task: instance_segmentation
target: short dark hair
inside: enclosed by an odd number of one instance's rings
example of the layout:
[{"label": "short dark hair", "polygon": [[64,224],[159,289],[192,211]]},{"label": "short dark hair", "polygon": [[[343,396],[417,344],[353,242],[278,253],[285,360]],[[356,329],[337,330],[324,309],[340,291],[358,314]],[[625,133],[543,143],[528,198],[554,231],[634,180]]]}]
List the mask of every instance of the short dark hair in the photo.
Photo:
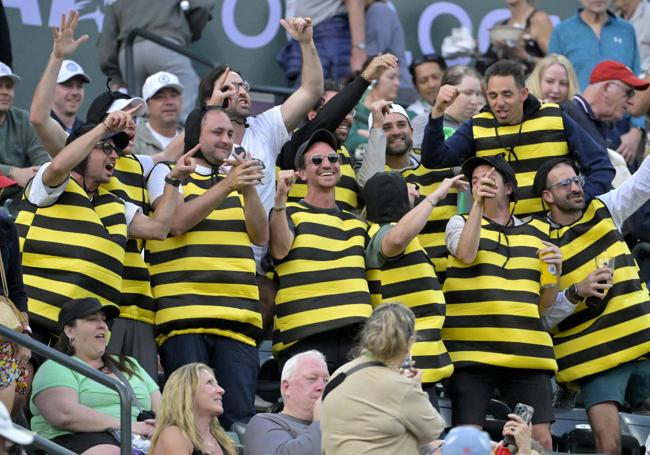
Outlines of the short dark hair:
[{"label": "short dark hair", "polygon": [[206,105],[206,99],[210,99],[213,91],[214,85],[217,80],[224,72],[228,68],[233,72],[237,73],[241,76],[240,72],[225,64],[221,64],[209,71],[201,80],[199,86],[199,105],[202,107]]},{"label": "short dark hair", "polygon": [[419,58],[413,59],[408,68],[410,74],[412,79],[413,84],[415,85],[416,81],[415,71],[417,67],[423,64],[428,63],[436,63],[440,68],[444,72],[447,68],[447,63],[443,57],[434,53],[429,54],[424,54]]},{"label": "short dark hair", "polygon": [[487,69],[485,73],[485,80],[486,85],[493,76],[512,76],[518,88],[525,88],[526,70],[522,64],[514,60],[508,60],[504,59],[498,61],[489,67]]},{"label": "short dark hair", "polygon": [[[326,79],[324,82],[324,92],[334,92],[338,93],[341,89],[340,85],[337,81],[330,79]],[[316,103],[312,108],[313,111],[319,111],[325,103],[323,96],[321,96]]]}]

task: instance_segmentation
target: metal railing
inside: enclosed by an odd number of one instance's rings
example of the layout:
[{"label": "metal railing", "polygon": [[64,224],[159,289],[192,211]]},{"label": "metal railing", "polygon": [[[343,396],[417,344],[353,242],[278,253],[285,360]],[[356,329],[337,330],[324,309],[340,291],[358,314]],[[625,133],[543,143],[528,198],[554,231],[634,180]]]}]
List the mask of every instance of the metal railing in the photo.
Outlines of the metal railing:
[{"label": "metal railing", "polygon": [[[121,436],[120,447],[120,455],[131,455],[131,399],[128,389],[122,382],[107,375],[71,357],[49,347],[23,334],[11,330],[4,326],[0,325],[0,338],[15,342],[46,358],[50,359],[99,383],[117,392],[120,400],[120,432]],[[74,455],[74,453],[37,435],[34,440],[34,444],[37,448],[42,449],[53,455]]]},{"label": "metal railing", "polygon": [[[135,40],[138,36],[154,42],[159,45],[183,55],[192,60],[212,68],[216,67],[219,63],[205,58],[176,43],[144,29],[138,28],[130,32],[125,41],[125,67],[127,88],[129,93],[135,96],[141,96],[142,87],[136,85],[135,74],[134,52],[133,48]],[[290,88],[277,86],[256,84],[251,86],[251,92],[266,93],[286,98],[291,95],[295,90]]]}]

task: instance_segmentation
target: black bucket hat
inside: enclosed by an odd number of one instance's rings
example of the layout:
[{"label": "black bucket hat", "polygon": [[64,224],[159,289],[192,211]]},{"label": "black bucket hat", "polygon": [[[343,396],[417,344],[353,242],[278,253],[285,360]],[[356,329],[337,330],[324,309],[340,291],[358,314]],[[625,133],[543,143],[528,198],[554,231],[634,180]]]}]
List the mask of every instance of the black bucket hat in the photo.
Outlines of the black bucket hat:
[{"label": "black bucket hat", "polygon": [[546,181],[551,170],[556,166],[560,164],[566,164],[573,168],[577,176],[580,173],[578,168],[573,160],[566,156],[564,157],[554,158],[544,162],[538,169],[533,182],[533,194],[541,198],[543,192],[546,188]]},{"label": "black bucket hat", "polygon": [[97,298],[90,297],[83,298],[75,299],[69,301],[64,304],[59,314],[58,326],[57,324],[59,333],[61,333],[66,325],[68,325],[77,319],[81,319],[93,314],[101,310],[105,313],[108,322],[119,316],[120,312],[119,308],[114,305],[102,305]]},{"label": "black bucket hat", "polygon": [[366,183],[363,189],[363,198],[366,204],[366,216],[369,221],[374,223],[381,224],[399,221],[411,209],[408,194],[407,183],[400,173],[396,172],[379,172],[372,176]]},{"label": "black bucket hat", "polygon": [[471,157],[462,164],[462,172],[471,183],[474,169],[480,165],[486,164],[495,168],[502,176],[505,182],[510,184],[512,188],[512,193],[510,194],[510,198],[513,202],[517,200],[517,182],[514,170],[512,168],[504,158],[503,155],[498,155],[494,156]]}]

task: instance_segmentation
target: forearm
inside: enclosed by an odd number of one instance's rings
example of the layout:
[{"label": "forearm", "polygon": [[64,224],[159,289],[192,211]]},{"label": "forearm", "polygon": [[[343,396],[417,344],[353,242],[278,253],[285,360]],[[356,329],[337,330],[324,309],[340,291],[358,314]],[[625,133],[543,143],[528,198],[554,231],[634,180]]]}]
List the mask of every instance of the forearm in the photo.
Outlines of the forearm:
[{"label": "forearm", "polygon": [[149,239],[163,239],[167,237],[171,229],[175,213],[181,197],[176,186],[166,183],[164,189],[162,196],[159,198],[158,203],[154,212],[149,218],[147,232],[145,236],[138,236],[138,238]]},{"label": "forearm", "polygon": [[70,171],[87,157],[93,147],[101,138],[105,134],[106,130],[102,123],[69,144],[53,159],[52,163],[48,166],[43,175],[43,183],[47,186],[54,187],[60,184],[68,176]]},{"label": "forearm", "polygon": [[171,234],[175,236],[183,234],[191,229],[204,219],[223,202],[232,191],[224,179],[204,194],[189,201],[185,201],[177,207],[176,214],[171,229]]},{"label": "forearm", "polygon": [[66,403],[56,407],[57,409],[56,415],[48,416],[44,416],[50,423],[57,427],[73,432],[101,432],[113,429],[119,429],[120,425],[119,420],[97,411],[89,407],[76,403]]},{"label": "forearm", "polygon": [[353,81],[342,88],[340,92],[326,103],[322,107],[314,119],[310,122],[308,127],[313,131],[324,128],[333,132],[351,111],[356,107],[359,101],[369,86],[369,82],[358,75]]},{"label": "forearm", "polygon": [[246,229],[249,236],[253,244],[260,246],[266,245],[269,240],[269,235],[268,216],[257,193],[256,188],[251,186],[246,188],[243,192],[244,200],[244,213]]},{"label": "forearm", "polygon": [[424,227],[431,213],[433,208],[438,201],[431,194],[405,215],[398,222],[383,239],[382,244],[382,254],[386,257],[391,258],[400,254],[406,249],[408,245],[420,232]]},{"label": "forearm", "polygon": [[277,260],[280,260],[287,256],[291,248],[294,238],[294,236],[289,227],[286,211],[284,210],[279,211],[273,210],[270,219],[270,253],[273,258]]},{"label": "forearm", "polygon": [[463,130],[468,128],[465,124],[461,125],[454,135],[448,141],[454,141],[454,144],[459,144],[455,147],[451,147],[444,137],[443,124],[443,117],[436,118],[430,118],[425,127],[424,132],[421,151],[421,161],[424,166],[431,169],[457,165],[462,161],[462,155],[456,150],[464,150],[470,146],[464,141],[460,142],[456,136],[463,133]]},{"label": "forearm", "polygon": [[458,259],[467,264],[472,263],[476,258],[480,240],[480,235],[481,223],[483,211],[482,206],[475,201],[469,214],[459,240],[455,255]]},{"label": "forearm", "polygon": [[365,42],[365,4],[364,0],[345,0],[345,5],[348,12],[348,21],[351,37],[351,43],[353,47]]},{"label": "forearm", "polygon": [[63,58],[58,57],[52,52],[49,57],[48,62],[33,95],[30,111],[30,121],[33,126],[43,126],[46,121],[50,116],[50,111],[52,106],[56,84],[57,77],[62,64]]},{"label": "forearm", "polygon": [[357,174],[357,182],[360,187],[363,188],[368,180],[377,173],[384,171],[386,164],[386,159],[385,155],[386,147],[386,138],[382,129],[376,128],[371,128],[368,143],[368,151]]},{"label": "forearm", "polygon": [[185,134],[184,129],[170,142],[164,150],[156,154],[152,155],[152,159],[155,167],[156,163],[167,161],[172,162],[176,162],[180,157],[183,153],[184,145]]},{"label": "forearm", "polygon": [[554,305],[558,292],[558,286],[557,285],[549,287],[542,288],[540,295],[540,302],[539,300],[540,311],[546,311]]}]

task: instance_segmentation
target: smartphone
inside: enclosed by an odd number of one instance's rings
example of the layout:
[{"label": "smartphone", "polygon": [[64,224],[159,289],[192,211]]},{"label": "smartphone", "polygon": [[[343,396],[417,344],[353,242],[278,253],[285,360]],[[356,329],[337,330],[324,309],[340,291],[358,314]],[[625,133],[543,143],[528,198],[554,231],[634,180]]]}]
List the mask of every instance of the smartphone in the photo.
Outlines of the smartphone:
[{"label": "smartphone", "polygon": [[[534,413],[534,408],[531,406],[522,403],[518,403],[515,408],[513,413],[521,417],[526,424],[530,424]],[[510,435],[506,435],[503,440],[503,445],[507,447],[507,446],[512,445],[516,445],[514,437]]]}]

